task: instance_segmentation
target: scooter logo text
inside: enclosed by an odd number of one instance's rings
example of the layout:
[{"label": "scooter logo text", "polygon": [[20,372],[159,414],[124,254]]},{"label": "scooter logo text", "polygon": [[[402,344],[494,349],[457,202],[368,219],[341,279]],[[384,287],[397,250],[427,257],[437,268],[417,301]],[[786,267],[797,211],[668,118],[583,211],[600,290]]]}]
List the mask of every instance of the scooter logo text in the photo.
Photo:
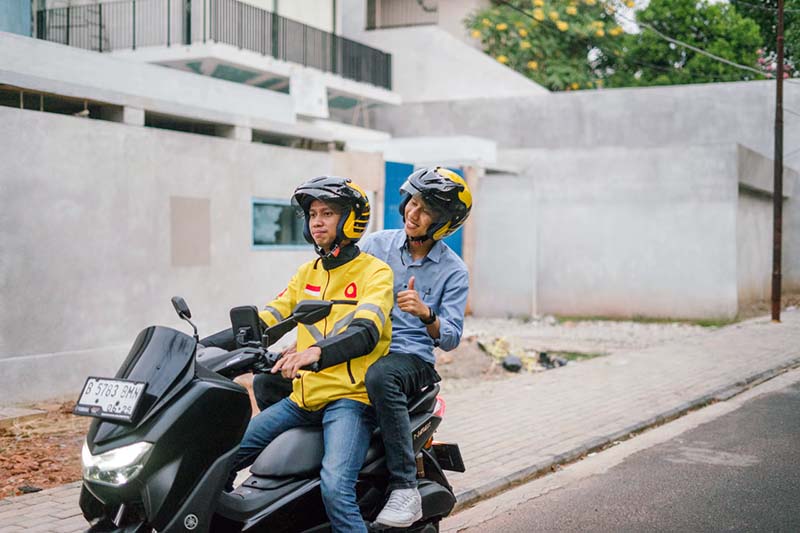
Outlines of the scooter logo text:
[{"label": "scooter logo text", "polygon": [[194,514],[188,514],[184,520],[184,525],[187,530],[193,530],[197,527],[199,522],[198,517]]}]

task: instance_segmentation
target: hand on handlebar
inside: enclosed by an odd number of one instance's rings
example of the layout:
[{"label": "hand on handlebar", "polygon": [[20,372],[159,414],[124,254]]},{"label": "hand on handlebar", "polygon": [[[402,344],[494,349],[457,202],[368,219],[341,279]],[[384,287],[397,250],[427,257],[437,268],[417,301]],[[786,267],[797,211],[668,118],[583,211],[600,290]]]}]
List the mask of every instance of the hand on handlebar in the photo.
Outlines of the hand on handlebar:
[{"label": "hand on handlebar", "polygon": [[295,342],[290,345],[286,347],[280,352],[281,356],[286,356],[293,353],[296,353],[297,343]]},{"label": "hand on handlebar", "polygon": [[283,377],[288,379],[292,379],[299,376],[299,371],[304,367],[313,365],[319,361],[321,356],[321,348],[313,346],[301,352],[289,351],[273,366],[271,372],[274,374],[280,371]]}]

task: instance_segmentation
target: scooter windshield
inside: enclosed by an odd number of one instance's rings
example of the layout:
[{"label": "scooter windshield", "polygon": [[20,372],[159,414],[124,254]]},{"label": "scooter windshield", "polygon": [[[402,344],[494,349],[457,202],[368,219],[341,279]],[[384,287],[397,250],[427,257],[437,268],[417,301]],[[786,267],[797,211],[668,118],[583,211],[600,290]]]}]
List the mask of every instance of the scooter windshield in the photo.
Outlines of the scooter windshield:
[{"label": "scooter windshield", "polygon": [[117,374],[117,378],[146,382],[147,386],[145,391],[148,396],[158,399],[167,391],[175,380],[192,360],[196,344],[195,340],[191,336],[171,328],[160,326],[151,326],[142,331],[137,337],[127,357]]},{"label": "scooter windshield", "polygon": [[[128,355],[117,373],[116,378],[145,382],[146,386],[142,400],[137,412],[135,421],[140,421],[165,398],[175,392],[192,379],[194,372],[188,367],[192,366],[196,343],[191,336],[171,328],[160,326],[152,326],[143,330],[137,337]],[[94,433],[95,442],[100,442],[113,437],[118,437],[132,429],[136,424],[130,425],[107,421],[95,420],[89,434]]]}]

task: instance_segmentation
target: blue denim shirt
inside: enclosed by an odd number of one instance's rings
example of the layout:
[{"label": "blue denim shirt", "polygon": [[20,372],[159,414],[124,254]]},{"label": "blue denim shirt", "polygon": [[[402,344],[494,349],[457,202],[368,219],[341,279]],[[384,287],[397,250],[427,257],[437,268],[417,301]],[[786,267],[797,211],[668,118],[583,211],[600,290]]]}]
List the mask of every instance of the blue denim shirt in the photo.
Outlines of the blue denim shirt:
[{"label": "blue denim shirt", "polygon": [[394,274],[394,284],[395,304],[397,292],[406,290],[410,276],[415,276],[415,287],[424,303],[433,309],[440,321],[440,338],[435,341],[428,335],[426,327],[417,317],[402,311],[395,305],[392,309],[392,339],[389,352],[413,354],[432,364],[436,363],[432,350],[436,345],[449,352],[458,346],[462,334],[469,280],[466,266],[460,257],[442,241],[437,241],[425,258],[414,261],[406,247],[406,233],[401,229],[380,231],[369,235],[360,240],[358,245],[361,250],[382,260],[390,266]]}]

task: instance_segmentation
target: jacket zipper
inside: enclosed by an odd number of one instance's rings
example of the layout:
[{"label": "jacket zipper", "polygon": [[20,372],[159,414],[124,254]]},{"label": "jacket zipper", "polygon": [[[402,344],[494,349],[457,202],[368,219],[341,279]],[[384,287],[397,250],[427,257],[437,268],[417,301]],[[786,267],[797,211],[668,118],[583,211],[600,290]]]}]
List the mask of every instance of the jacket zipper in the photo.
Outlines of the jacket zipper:
[{"label": "jacket zipper", "polygon": [[[326,270],[327,278],[324,289],[323,288],[321,300],[325,300],[325,297],[327,289],[329,285],[330,279],[330,272]],[[323,331],[323,338],[327,338],[327,318],[326,316],[324,320]]]},{"label": "jacket zipper", "polygon": [[[348,360],[346,364],[347,371],[351,384],[355,384],[356,383],[351,367],[351,360]],[[327,276],[327,280],[324,289],[322,293],[322,299],[325,299],[326,292],[329,285],[330,279],[330,272],[326,270]],[[327,316],[324,320],[323,338],[326,338],[327,334]]]}]

